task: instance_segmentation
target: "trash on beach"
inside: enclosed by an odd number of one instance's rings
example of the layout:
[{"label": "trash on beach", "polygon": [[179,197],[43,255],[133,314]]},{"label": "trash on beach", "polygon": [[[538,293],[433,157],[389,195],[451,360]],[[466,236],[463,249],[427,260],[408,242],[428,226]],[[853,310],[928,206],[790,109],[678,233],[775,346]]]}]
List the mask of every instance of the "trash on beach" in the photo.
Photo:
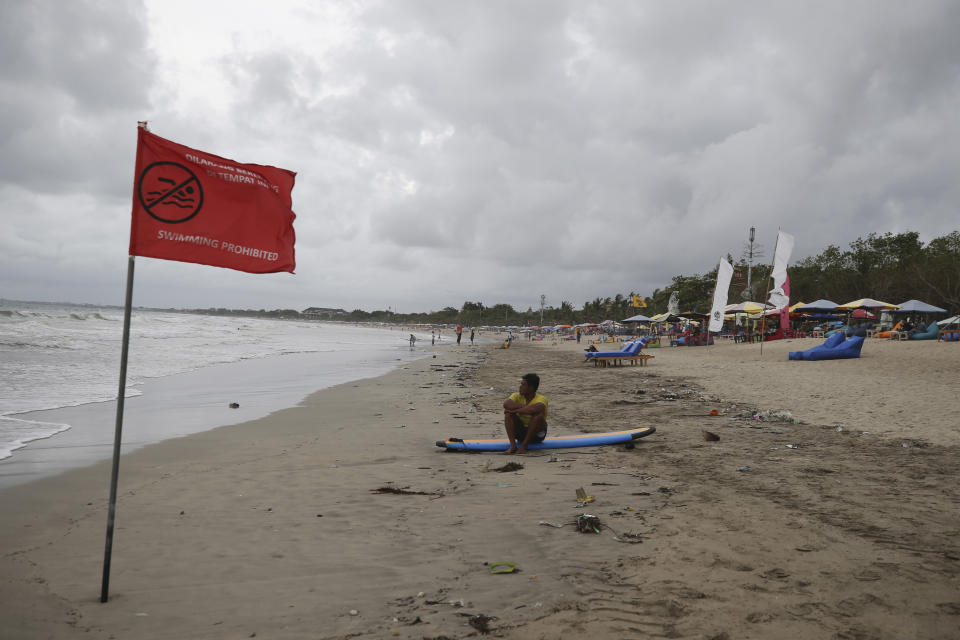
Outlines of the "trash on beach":
[{"label": "trash on beach", "polygon": [[502,561],[498,562],[489,563],[489,570],[491,574],[503,574],[514,573],[519,571],[514,562],[508,561]]},{"label": "trash on beach", "polygon": [[577,517],[576,524],[579,532],[584,533],[594,533],[599,534],[602,525],[599,517],[588,514],[583,514]]},{"label": "trash on beach", "polygon": [[482,634],[489,634],[491,630],[488,624],[495,618],[481,614],[477,614],[469,618],[468,622],[471,626]]},{"label": "trash on beach", "polygon": [[400,488],[387,486],[383,486],[376,489],[371,489],[370,493],[385,494],[408,495],[438,495],[440,494],[418,491],[412,491],[405,488]]},{"label": "trash on beach", "polygon": [[750,471],[750,467],[748,466],[743,466],[738,469],[738,471],[743,472],[748,472]]},{"label": "trash on beach", "polygon": [[359,611],[355,609],[351,609],[349,612],[349,615],[354,616],[355,616],[359,615]]},{"label": "trash on beach", "polygon": [[756,412],[753,416],[753,419],[765,422],[789,422],[795,424],[799,424],[800,420],[794,417],[790,411],[783,410],[779,411],[764,410]]},{"label": "trash on beach", "polygon": [[561,528],[566,525],[562,524],[556,523],[554,523],[542,520],[538,522],[538,525],[554,527],[555,528]]},{"label": "trash on beach", "polygon": [[718,434],[703,430],[702,434],[705,441],[715,442],[721,440]]},{"label": "trash on beach", "polygon": [[591,494],[586,494],[582,487],[576,490],[576,495],[578,506],[594,502],[595,496]]},{"label": "trash on beach", "polygon": [[632,544],[638,544],[644,542],[640,534],[625,532],[625,533],[614,535],[612,536],[615,541],[623,543]]},{"label": "trash on beach", "polygon": [[715,409],[712,409],[708,415],[715,416],[719,415],[719,411]]},{"label": "trash on beach", "polygon": [[240,407],[239,403],[235,402],[233,402],[228,405],[230,409],[231,408],[235,409]]},{"label": "trash on beach", "polygon": [[510,462],[502,466],[492,469],[492,471],[500,472],[502,473],[507,472],[511,472],[520,470],[524,468],[524,464],[514,462]]}]

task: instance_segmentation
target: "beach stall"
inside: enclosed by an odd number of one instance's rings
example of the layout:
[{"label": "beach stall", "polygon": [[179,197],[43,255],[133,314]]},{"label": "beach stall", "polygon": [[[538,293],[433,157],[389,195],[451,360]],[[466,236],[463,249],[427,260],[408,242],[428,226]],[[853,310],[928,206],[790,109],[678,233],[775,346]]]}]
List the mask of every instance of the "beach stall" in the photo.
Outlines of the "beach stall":
[{"label": "beach stall", "polygon": [[861,324],[855,328],[852,321],[854,319],[852,314],[858,310],[863,311],[878,313],[883,310],[892,310],[899,309],[899,305],[876,300],[871,298],[863,298],[837,306],[837,311],[846,311],[850,312],[848,316],[848,335],[855,335],[865,337],[874,335],[874,325],[866,326]]},{"label": "beach stall", "polygon": [[733,337],[735,342],[748,342],[758,338],[756,334],[756,321],[765,310],[773,309],[772,305],[750,301],[745,301],[740,303],[727,305],[724,309],[724,315],[731,314],[734,321]]}]

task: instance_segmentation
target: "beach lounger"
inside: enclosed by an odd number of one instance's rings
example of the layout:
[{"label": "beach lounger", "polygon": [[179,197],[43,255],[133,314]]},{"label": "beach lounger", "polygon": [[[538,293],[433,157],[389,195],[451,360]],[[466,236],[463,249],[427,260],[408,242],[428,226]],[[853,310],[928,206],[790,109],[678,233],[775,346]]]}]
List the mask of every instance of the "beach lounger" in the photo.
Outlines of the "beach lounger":
[{"label": "beach lounger", "polygon": [[585,357],[588,359],[599,357],[605,357],[625,354],[636,348],[637,349],[642,348],[642,342],[640,341],[626,342],[619,351],[611,351],[603,352],[599,351],[591,352],[585,352]]},{"label": "beach lounger", "polygon": [[619,365],[625,360],[630,360],[634,365],[641,360],[641,365],[646,364],[646,360],[654,356],[641,355],[640,351],[643,347],[646,341],[642,338],[626,345],[622,350],[614,352],[589,352],[585,353],[585,362],[589,361],[593,361],[595,366],[607,366],[611,364]]},{"label": "beach lounger", "polygon": [[847,339],[841,334],[833,334],[823,344],[804,351],[790,352],[788,356],[789,360],[796,360],[815,361],[841,359],[859,358],[865,338],[861,336],[854,337]]},{"label": "beach lounger", "polygon": [[938,323],[934,322],[928,326],[926,330],[922,332],[908,333],[908,340],[934,340],[938,339],[939,331]]}]

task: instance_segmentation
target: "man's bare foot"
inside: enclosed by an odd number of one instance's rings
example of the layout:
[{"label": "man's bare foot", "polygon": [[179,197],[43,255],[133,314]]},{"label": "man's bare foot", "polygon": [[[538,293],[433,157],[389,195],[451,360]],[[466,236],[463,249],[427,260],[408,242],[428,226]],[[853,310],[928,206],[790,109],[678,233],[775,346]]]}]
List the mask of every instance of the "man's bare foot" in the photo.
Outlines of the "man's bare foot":
[{"label": "man's bare foot", "polygon": [[511,446],[507,451],[506,453],[509,454],[513,454],[517,452],[517,447],[515,446]]},{"label": "man's bare foot", "polygon": [[521,454],[523,454],[527,453],[527,448],[524,446],[522,446],[516,449],[516,453]]}]

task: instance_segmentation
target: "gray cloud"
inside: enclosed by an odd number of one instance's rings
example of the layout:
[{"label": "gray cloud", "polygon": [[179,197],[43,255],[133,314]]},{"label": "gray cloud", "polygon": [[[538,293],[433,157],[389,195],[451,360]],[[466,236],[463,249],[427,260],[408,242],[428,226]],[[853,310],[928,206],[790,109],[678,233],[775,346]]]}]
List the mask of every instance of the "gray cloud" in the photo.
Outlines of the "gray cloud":
[{"label": "gray cloud", "polygon": [[114,132],[119,123],[130,119],[130,113],[148,105],[154,58],[142,48],[146,33],[141,12],[127,2],[117,7],[95,2],[46,3],[5,2],[0,26],[0,49],[4,64],[0,69],[0,83],[5,97],[0,103],[0,183],[20,185],[39,193],[60,193],[75,189],[106,194],[118,194],[117,177],[129,172],[130,138],[121,141]]},{"label": "gray cloud", "polygon": [[960,5],[930,0],[903,5],[862,1],[844,3],[564,2],[373,2],[276,7],[243,21],[245,8],[232,6],[230,21],[218,20],[216,5],[192,6],[192,36],[166,32],[170,3],[106,8],[98,3],[70,3],[58,8],[7,2],[0,25],[0,87],[0,211],[8,233],[0,241],[0,296],[99,299],[122,279],[136,119],[148,118],[159,135],[241,161],[274,164],[296,170],[298,275],[259,277],[149,260],[138,276],[140,303],[176,306],[438,308],[471,299],[536,307],[541,292],[554,304],[665,286],[672,275],[708,272],[725,253],[737,255],[751,225],[771,251],[778,226],[797,236],[796,259],[873,232],[917,230],[925,240],[956,229],[960,76]]}]

